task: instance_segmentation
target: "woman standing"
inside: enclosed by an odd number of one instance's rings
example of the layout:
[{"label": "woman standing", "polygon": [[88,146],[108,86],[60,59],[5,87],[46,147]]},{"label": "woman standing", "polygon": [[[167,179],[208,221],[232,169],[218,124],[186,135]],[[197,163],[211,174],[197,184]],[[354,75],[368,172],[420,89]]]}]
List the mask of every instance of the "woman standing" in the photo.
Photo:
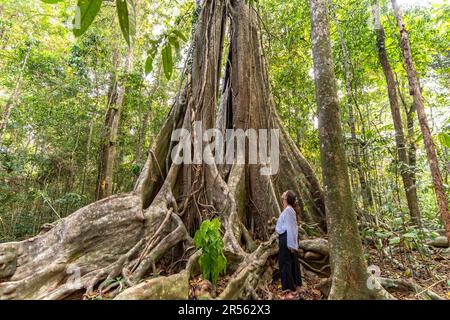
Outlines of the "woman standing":
[{"label": "woman standing", "polygon": [[284,192],[281,198],[284,210],[278,218],[275,230],[279,235],[279,255],[278,259],[281,276],[282,289],[286,292],[285,299],[292,299],[296,297],[295,290],[302,283],[297,254],[298,246],[298,229],[295,208],[297,201],[295,193],[290,190]]}]

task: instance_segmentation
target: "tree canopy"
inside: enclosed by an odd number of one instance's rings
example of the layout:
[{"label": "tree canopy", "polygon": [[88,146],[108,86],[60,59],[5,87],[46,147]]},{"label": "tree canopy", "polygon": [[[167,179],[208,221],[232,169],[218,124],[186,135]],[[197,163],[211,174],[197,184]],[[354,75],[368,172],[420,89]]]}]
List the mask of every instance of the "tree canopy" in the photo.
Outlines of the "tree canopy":
[{"label": "tree canopy", "polygon": [[[162,274],[186,277],[178,265],[170,264],[169,249],[195,248],[192,239],[203,221],[220,217],[227,260],[246,261],[248,273],[263,275],[262,265],[268,266],[275,241],[271,235],[268,220],[280,213],[279,192],[292,188],[300,197],[299,221],[305,241],[325,237],[331,245],[322,264],[302,258],[321,277],[340,269],[333,266],[333,241],[340,241],[342,251],[362,242],[359,271],[388,257],[386,269],[412,279],[426,288],[437,280],[436,294],[444,296],[448,290],[450,217],[448,212],[450,160],[450,1],[391,1],[400,5],[404,30],[399,27],[399,14],[388,0],[310,0],[195,1],[97,0],[7,0],[0,3],[0,239],[0,255],[10,243],[44,235],[77,215],[96,220],[86,212],[118,211],[117,229],[125,234],[127,218],[145,219],[145,232],[128,232],[129,250],[118,268],[130,271],[130,282],[124,274],[111,272],[106,280],[122,282],[131,288],[142,286],[139,281],[162,270]],[[203,120],[208,128],[281,128],[281,173],[271,178],[260,177],[252,167],[175,166],[169,159],[173,144],[168,142],[172,129],[192,127],[193,120]],[[348,178],[347,211],[354,219],[354,243],[342,244],[349,239],[332,238],[339,219],[329,213],[342,207],[332,202],[330,176],[337,167],[342,179]],[[253,297],[244,289],[236,293],[224,282],[218,295],[228,298]],[[86,276],[84,285],[92,299],[97,277],[110,266],[98,274]],[[327,133],[321,131],[327,124],[340,140],[324,149]],[[319,59],[318,42],[330,45],[330,57]],[[232,274],[248,288],[259,283],[243,274]],[[329,76],[318,81],[318,69],[330,60]],[[319,30],[326,19],[329,39],[321,38]],[[342,151],[342,166],[331,166],[334,156]],[[325,16],[313,15],[322,7],[327,9]],[[444,239],[443,250],[431,245]],[[166,239],[168,247],[158,247],[160,239]],[[324,92],[337,104],[330,107]],[[317,299],[327,297],[328,293],[307,297]],[[0,299],[2,280],[10,278],[0,274]],[[335,94],[326,90],[334,83]],[[254,297],[269,298],[259,291]],[[388,281],[381,284],[391,293]],[[113,200],[102,208],[105,198]],[[309,243],[303,243],[304,256]],[[241,270],[232,266],[226,272]],[[142,255],[135,259],[134,250]],[[424,120],[430,131],[424,131]]]}]

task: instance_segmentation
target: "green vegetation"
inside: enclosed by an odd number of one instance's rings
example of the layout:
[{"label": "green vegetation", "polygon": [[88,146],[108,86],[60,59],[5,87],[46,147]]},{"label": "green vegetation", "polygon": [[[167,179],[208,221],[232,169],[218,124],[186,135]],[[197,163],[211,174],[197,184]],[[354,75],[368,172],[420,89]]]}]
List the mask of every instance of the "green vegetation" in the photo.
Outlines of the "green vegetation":
[{"label": "green vegetation", "polygon": [[224,245],[220,232],[220,228],[221,224],[219,219],[215,218],[216,219],[203,221],[200,227],[195,234],[194,239],[196,248],[202,250],[202,254],[199,259],[199,263],[203,274],[203,278],[211,281],[215,285],[220,274],[224,274],[226,272],[227,260],[223,253]]}]

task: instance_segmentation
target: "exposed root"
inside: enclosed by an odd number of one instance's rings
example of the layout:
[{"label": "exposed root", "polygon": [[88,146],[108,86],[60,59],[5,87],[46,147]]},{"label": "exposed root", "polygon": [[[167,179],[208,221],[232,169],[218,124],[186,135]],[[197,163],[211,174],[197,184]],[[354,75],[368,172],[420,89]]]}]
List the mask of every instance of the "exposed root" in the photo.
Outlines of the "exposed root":
[{"label": "exposed root", "polygon": [[399,279],[379,278],[380,283],[386,290],[390,291],[394,291],[413,292],[415,293],[423,299],[428,300],[447,300],[440,296],[428,288],[423,288],[412,281],[404,279]]},{"label": "exposed root", "polygon": [[219,295],[218,299],[236,299],[254,297],[255,295],[254,288],[258,287],[258,283],[265,277],[261,277],[265,270],[264,268],[269,257],[277,252],[277,235],[273,234],[268,241],[263,243],[239,265],[238,269],[233,275],[225,290]]},{"label": "exposed root", "polygon": [[[133,194],[124,194],[108,198],[81,209],[70,216],[61,220],[54,228],[42,235],[19,242],[0,244],[0,251],[3,255],[0,277],[4,281],[0,283],[0,299],[33,299],[60,298],[69,293],[75,291],[92,280],[88,275],[103,269],[116,262],[118,257],[130,250],[142,235],[144,227],[144,218],[141,210],[140,197]],[[65,285],[67,287],[59,289],[58,285]],[[80,284],[77,277],[82,279]],[[108,232],[114,230],[113,235]]]},{"label": "exposed root", "polygon": [[137,285],[125,290],[116,296],[114,300],[168,300],[166,299],[175,300],[187,300],[189,293],[189,280],[196,267],[197,261],[202,251],[199,251],[194,254],[190,258],[185,269],[179,273],[166,277],[158,277],[146,280]]},{"label": "exposed root", "polygon": [[432,241],[431,241],[427,244],[434,247],[443,248],[448,248],[450,245],[450,243],[446,236],[440,236],[438,237],[437,237]]}]

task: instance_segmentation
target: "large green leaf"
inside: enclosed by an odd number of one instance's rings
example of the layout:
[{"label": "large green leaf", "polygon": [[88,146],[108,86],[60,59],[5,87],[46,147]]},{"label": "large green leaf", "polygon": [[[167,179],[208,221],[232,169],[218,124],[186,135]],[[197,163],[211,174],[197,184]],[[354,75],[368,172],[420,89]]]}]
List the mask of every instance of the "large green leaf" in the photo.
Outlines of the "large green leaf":
[{"label": "large green leaf", "polygon": [[153,55],[149,55],[146,59],[145,64],[145,74],[147,75],[152,72],[153,68],[153,63],[154,57]]},{"label": "large green leaf", "polygon": [[177,51],[179,50],[179,46],[180,47],[178,38],[175,36],[172,35],[168,37],[168,39],[170,43],[175,49]]},{"label": "large green leaf", "polygon": [[450,135],[444,132],[441,132],[438,136],[438,138],[442,146],[445,147],[450,148]]},{"label": "large green leaf", "polygon": [[173,63],[172,50],[171,46],[168,42],[162,50],[161,55],[162,53],[162,58],[164,73],[168,81],[171,78],[173,70]]},{"label": "large green leaf", "polygon": [[156,41],[152,43],[152,45],[151,49],[148,53],[148,55],[145,62],[145,67],[144,67],[146,75],[152,72],[153,68],[153,62],[156,55],[157,54],[158,46],[159,43]]},{"label": "large green leaf", "polygon": [[132,40],[136,32],[136,12],[135,5],[133,0],[116,0],[116,5],[119,22],[123,35],[129,46],[131,46]]},{"label": "large green leaf", "polygon": [[174,30],[173,33],[178,36],[178,37],[184,41],[187,41],[187,39],[184,34],[180,31],[178,30]]},{"label": "large green leaf", "polygon": [[400,237],[394,237],[389,240],[389,245],[394,245],[399,244],[401,240]]},{"label": "large green leaf", "polygon": [[[75,27],[73,30],[74,35],[78,37],[82,35],[89,27],[98,13],[102,4],[102,0],[78,0],[77,6],[80,8],[80,15],[81,13],[80,22],[80,28],[78,29]],[[74,19],[74,24],[75,26],[76,19]]]}]

